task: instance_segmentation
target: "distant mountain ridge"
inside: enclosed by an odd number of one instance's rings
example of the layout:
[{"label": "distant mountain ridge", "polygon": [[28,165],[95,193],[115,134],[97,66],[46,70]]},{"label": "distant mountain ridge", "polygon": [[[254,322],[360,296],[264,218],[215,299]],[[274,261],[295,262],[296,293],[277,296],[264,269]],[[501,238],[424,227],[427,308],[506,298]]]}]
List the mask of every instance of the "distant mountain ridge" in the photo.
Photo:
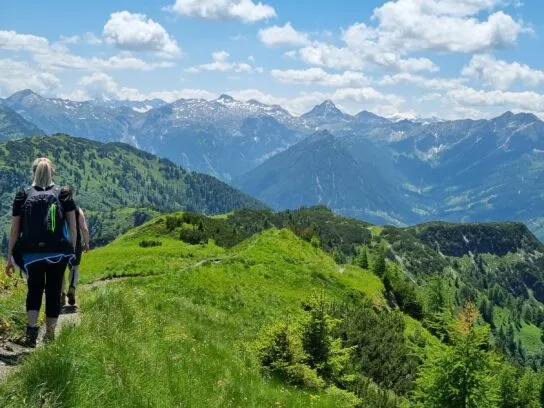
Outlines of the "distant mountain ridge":
[{"label": "distant mountain ridge", "polygon": [[[527,222],[540,238],[544,237],[544,219],[539,210],[544,203],[544,123],[532,114],[516,114],[509,112],[490,120],[391,120],[366,111],[353,115],[345,114],[328,99],[302,116],[294,116],[280,106],[264,104],[254,100],[243,102],[226,95],[210,101],[202,99],[182,99],[169,104],[159,100],[138,102],[114,101],[75,102],[44,98],[28,90],[13,95],[2,102],[24,118],[48,133],[59,130],[101,141],[122,141],[171,160],[191,170],[210,174],[224,181],[233,182],[277,208],[295,207],[301,203],[309,205],[321,203],[329,205],[342,214],[402,225],[441,219],[452,221],[491,221],[514,220]],[[334,138],[325,145],[305,141],[312,133],[329,130]],[[329,174],[341,175],[346,184],[324,175],[323,168],[329,168]],[[322,157],[320,166],[309,163],[310,157]],[[297,163],[291,163],[293,151],[299,151]],[[324,152],[329,149],[331,161],[325,160]],[[319,191],[317,179],[326,195]],[[371,180],[375,181],[373,187],[366,184]],[[306,187],[312,191],[298,192]]]}]

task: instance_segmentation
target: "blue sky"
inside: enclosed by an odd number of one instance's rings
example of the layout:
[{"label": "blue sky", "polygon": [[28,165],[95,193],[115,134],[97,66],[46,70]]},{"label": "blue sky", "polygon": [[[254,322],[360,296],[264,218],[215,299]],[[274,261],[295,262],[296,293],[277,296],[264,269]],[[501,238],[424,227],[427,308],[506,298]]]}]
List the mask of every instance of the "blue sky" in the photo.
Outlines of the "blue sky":
[{"label": "blue sky", "polygon": [[225,92],[240,100],[257,99],[265,103],[279,103],[297,115],[326,99],[332,99],[338,106],[351,113],[366,109],[386,116],[463,118],[490,117],[508,110],[533,112],[544,118],[544,3],[536,0],[401,0],[382,1],[340,0],[335,1],[237,0],[97,0],[93,2],[2,0],[0,9],[0,97],[6,97],[17,90],[29,88],[43,95],[83,100],[96,98],[140,100],[157,97],[170,101],[182,98],[215,98]]}]

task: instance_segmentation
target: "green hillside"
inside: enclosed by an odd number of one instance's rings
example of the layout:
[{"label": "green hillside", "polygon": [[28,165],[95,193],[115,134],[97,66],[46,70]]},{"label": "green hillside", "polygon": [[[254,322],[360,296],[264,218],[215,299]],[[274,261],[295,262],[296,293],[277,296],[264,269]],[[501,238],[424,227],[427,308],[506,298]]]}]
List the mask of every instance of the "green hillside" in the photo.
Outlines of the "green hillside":
[{"label": "green hillside", "polygon": [[10,207],[16,190],[30,183],[30,165],[37,156],[47,156],[54,162],[58,174],[55,179],[58,184],[70,184],[76,187],[77,203],[89,212],[92,237],[95,244],[102,244],[110,241],[123,232],[146,221],[157,214],[183,210],[195,211],[211,214],[225,213],[238,208],[261,208],[262,204],[210,176],[188,172],[169,161],[120,143],[107,144],[61,135],[49,137],[37,137],[0,144],[0,183],[2,226],[4,230],[9,222]]},{"label": "green hillside", "polygon": [[[447,255],[426,242],[428,225],[405,229],[375,227],[336,215],[321,207],[278,213],[262,210],[239,210],[224,216],[208,217],[195,213],[178,213],[157,217],[83,257],[82,280],[95,283],[80,288],[82,319],[77,327],[65,329],[54,343],[38,350],[24,362],[19,372],[0,385],[0,406],[115,407],[153,406],[216,407],[458,407],[458,379],[475,372],[468,387],[476,401],[471,407],[502,407],[508,397],[516,401],[516,407],[538,407],[543,376],[539,373],[543,346],[537,321],[543,305],[535,297],[533,283],[524,281],[526,295],[509,281],[502,282],[502,267],[512,275],[533,266],[536,274],[543,247],[517,224],[462,225],[464,236],[488,249],[485,237],[492,231],[511,234],[487,252]],[[5,278],[0,286],[0,336],[16,338],[24,326],[23,289]],[[434,230],[432,237],[456,236],[459,225],[440,224],[441,234]],[[500,252],[512,245],[506,254]]]},{"label": "green hillside", "polygon": [[24,119],[24,118],[11,109],[4,105],[0,101],[0,141],[19,139],[30,136],[41,136],[46,134],[43,131],[33,124]]}]

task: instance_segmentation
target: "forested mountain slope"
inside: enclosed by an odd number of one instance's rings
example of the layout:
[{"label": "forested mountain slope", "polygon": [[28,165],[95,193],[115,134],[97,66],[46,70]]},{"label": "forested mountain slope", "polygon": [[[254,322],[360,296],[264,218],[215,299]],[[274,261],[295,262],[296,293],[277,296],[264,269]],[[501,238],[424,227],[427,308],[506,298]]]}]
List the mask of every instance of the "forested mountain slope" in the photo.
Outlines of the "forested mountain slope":
[{"label": "forested mountain slope", "polygon": [[77,203],[89,212],[91,229],[94,242],[98,244],[110,241],[120,233],[145,221],[155,214],[183,210],[197,211],[212,214],[226,213],[238,208],[262,208],[262,204],[257,201],[210,176],[186,171],[168,160],[159,158],[121,143],[108,144],[62,135],[48,137],[38,137],[17,141],[11,141],[0,145],[0,176],[1,208],[4,229],[8,223],[10,208],[15,192],[31,182],[30,170],[32,161],[39,156],[49,157],[55,164],[57,171],[56,184],[70,184],[75,186]]}]

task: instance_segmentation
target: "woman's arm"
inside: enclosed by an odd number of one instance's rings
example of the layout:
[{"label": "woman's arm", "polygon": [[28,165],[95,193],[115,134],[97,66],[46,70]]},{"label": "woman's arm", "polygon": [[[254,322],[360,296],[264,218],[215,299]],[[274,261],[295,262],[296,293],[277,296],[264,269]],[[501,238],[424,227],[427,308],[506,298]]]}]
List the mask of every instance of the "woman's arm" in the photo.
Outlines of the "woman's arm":
[{"label": "woman's arm", "polygon": [[79,224],[82,235],[84,242],[84,251],[88,251],[90,247],[90,235],[88,227],[86,223],[86,219],[83,211],[80,207],[79,212]]},{"label": "woman's arm", "polygon": [[12,259],[14,247],[20,236],[21,218],[20,216],[12,216],[12,223],[9,242],[8,247],[8,262],[6,268],[6,273],[9,277],[13,274],[15,267]]},{"label": "woman's arm", "polygon": [[75,211],[70,211],[66,213],[66,217],[68,224],[70,236],[70,239],[75,253],[76,248],[77,236],[76,220]]}]

